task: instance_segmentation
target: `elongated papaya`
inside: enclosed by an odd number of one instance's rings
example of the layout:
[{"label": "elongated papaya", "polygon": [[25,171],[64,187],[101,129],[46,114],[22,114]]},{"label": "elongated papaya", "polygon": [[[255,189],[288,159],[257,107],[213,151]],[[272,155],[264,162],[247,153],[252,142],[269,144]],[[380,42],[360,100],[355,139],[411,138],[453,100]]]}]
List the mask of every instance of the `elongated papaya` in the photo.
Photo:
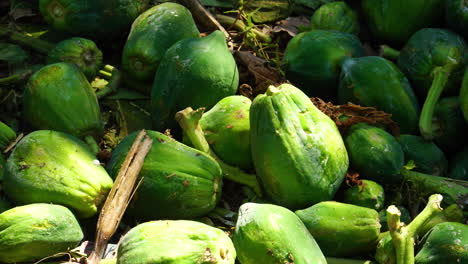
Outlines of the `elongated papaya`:
[{"label": "elongated papaya", "polygon": [[5,263],[30,262],[59,253],[65,252],[67,250],[76,247],[83,237],[83,233],[77,220],[70,210],[63,206],[50,204],[35,203],[10,209],[0,214],[0,262]]},{"label": "elongated papaya", "polygon": [[329,30],[313,30],[298,34],[289,41],[285,51],[282,66],[289,81],[308,95],[319,97],[326,99],[334,99],[338,82],[340,66],[343,59],[347,57],[359,57],[364,56],[364,49],[359,39],[353,34]]},{"label": "elongated papaya", "polygon": [[[201,216],[214,209],[221,195],[222,178],[221,169],[216,161],[208,155],[185,145],[161,133],[154,131],[146,131],[153,140],[152,148],[146,157],[139,175],[142,177],[142,181],[127,211],[129,215],[143,220],[192,218]],[[115,178],[136,136],[136,131],[125,138],[113,151],[111,159],[108,164],[108,170],[111,176]]]},{"label": "elongated papaya", "polygon": [[415,94],[408,80],[398,68],[392,62],[381,57],[373,56],[368,56],[360,58],[346,58],[342,65],[338,94],[339,102],[343,104],[350,102],[366,106],[371,106],[388,113],[392,114],[392,120],[396,121],[403,133],[409,133],[416,132],[418,127],[417,123],[419,116],[420,108]]},{"label": "elongated papaya", "polygon": [[[199,32],[189,10],[180,4],[167,2],[155,6],[142,13],[133,23],[132,27],[122,53],[122,68],[124,73],[137,80],[148,82],[153,81],[156,70],[166,50],[179,40],[187,38],[195,38],[199,37]],[[151,91],[144,91],[143,92],[148,93]],[[136,84],[135,88],[140,87]]]},{"label": "elongated papaya", "polygon": [[325,255],[336,257],[359,256],[359,254],[372,252],[375,248],[380,232],[380,224],[378,212],[372,209],[354,205],[330,201],[324,201],[305,209],[296,211],[296,213],[316,240],[320,248]]},{"label": "elongated papaya", "polygon": [[253,101],[250,112],[251,141],[252,157],[257,174],[267,194],[278,204],[293,209],[303,208],[321,201],[332,199],[343,180],[348,167],[348,156],[341,136],[334,122],[326,115],[319,110],[301,90],[289,84],[283,84],[278,87],[270,86],[265,94],[258,95]]},{"label": "elongated papaya", "polygon": [[7,161],[4,179],[4,190],[9,198],[18,204],[41,203],[54,203],[66,206],[72,210],[79,218],[87,218],[95,215],[102,204],[113,183],[106,171],[84,143],[75,137],[61,132],[46,130],[38,130],[27,135],[17,144]]},{"label": "elongated papaya", "polygon": [[24,90],[23,98],[24,118],[36,129],[47,129],[64,132],[78,137],[93,136],[100,134],[103,128],[100,115],[100,110],[96,96],[84,74],[75,65],[68,63],[61,62],[45,66],[32,75],[28,81]]},{"label": "elongated papaya", "polygon": [[199,222],[183,220],[170,221],[154,221],[148,222],[138,225],[130,230],[123,238],[118,247],[117,256],[117,264],[133,264],[137,263],[146,264],[234,264],[236,257],[236,251],[230,238],[221,230]]},{"label": "elongated papaya", "polygon": [[323,264],[327,263],[323,254],[313,237],[307,230],[306,226],[302,223],[298,216],[291,211],[283,207],[270,204],[244,203],[239,209],[239,214],[233,239],[234,245],[236,249],[239,261],[243,264],[258,264],[262,263],[275,264],[293,263],[298,264]]},{"label": "elongated papaya", "polygon": [[129,28],[134,19],[145,10],[150,0],[39,0],[39,9],[45,21],[49,23],[54,29],[61,31],[70,33],[76,36],[87,36],[93,38],[104,39],[117,36]]},{"label": "elongated papaya", "polygon": [[232,55],[227,46],[224,34],[220,31],[216,31],[205,37],[199,38],[184,39],[179,41],[168,49],[158,67],[153,84],[151,94],[152,113],[153,123],[156,130],[163,131],[168,128],[174,128],[176,125],[174,118],[175,113],[189,106],[195,109],[201,107],[210,108],[223,98],[235,94],[238,88],[239,76],[237,66]]}]

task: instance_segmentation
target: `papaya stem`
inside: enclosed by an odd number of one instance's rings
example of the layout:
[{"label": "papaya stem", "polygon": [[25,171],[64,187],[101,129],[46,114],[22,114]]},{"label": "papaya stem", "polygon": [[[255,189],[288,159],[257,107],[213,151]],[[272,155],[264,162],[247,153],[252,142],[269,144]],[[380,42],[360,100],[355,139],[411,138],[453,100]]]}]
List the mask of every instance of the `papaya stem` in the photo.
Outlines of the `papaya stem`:
[{"label": "papaya stem", "polygon": [[396,61],[400,54],[400,51],[397,50],[392,48],[389,46],[385,45],[381,45],[380,47],[379,54],[380,56],[385,58],[388,59]]},{"label": "papaya stem", "polygon": [[435,134],[432,127],[432,122],[434,110],[439,98],[445,87],[448,81],[450,73],[450,69],[442,67],[436,67],[433,72],[434,76],[432,84],[429,90],[420,115],[419,124],[420,133],[426,140],[430,140],[434,138]]},{"label": "papaya stem", "polygon": [[8,29],[4,27],[0,27],[0,36],[4,37],[8,37],[11,41],[21,45],[24,46],[31,48],[43,54],[48,54],[55,46],[55,44],[39,39]]},{"label": "papaya stem", "polygon": [[96,92],[96,95],[98,99],[100,99],[116,91],[117,91],[118,88],[120,84],[121,79],[121,75],[120,71],[116,68],[110,65],[105,65],[103,69],[99,71],[99,74],[105,78],[107,77],[108,79],[108,83],[106,87]]},{"label": "papaya stem", "polygon": [[84,139],[87,144],[90,148],[91,152],[96,156],[99,151],[99,147],[96,141],[92,136],[88,135],[89,136],[85,136]]},{"label": "papaya stem", "polygon": [[408,170],[406,169],[402,169],[401,174],[404,178],[404,181],[410,183],[414,186],[418,188],[422,195],[426,195],[434,193],[439,193],[443,195],[447,204],[452,204],[456,203],[463,206],[468,198],[468,182],[461,180],[457,180],[449,178],[436,176]]},{"label": "papaya stem", "polygon": [[224,177],[232,181],[251,187],[260,198],[262,196],[262,192],[255,175],[249,174],[244,172],[238,168],[227,164],[220,159],[210,148],[199,122],[203,114],[204,108],[200,108],[194,111],[191,107],[189,107],[176,113],[175,118],[195,148],[208,154],[216,160],[221,167]]},{"label": "papaya stem", "polygon": [[400,216],[401,214],[397,207],[393,205],[389,206],[387,210],[387,221],[395,250],[396,258],[396,264],[415,264],[414,255],[414,248],[415,240],[420,228],[424,227],[425,222],[426,223],[442,211],[440,204],[443,198],[443,196],[439,194],[434,194],[429,197],[427,205],[420,214],[416,216],[410,224],[406,226],[400,222]]},{"label": "papaya stem", "polygon": [[257,38],[263,42],[268,43],[270,43],[272,40],[270,36],[258,30],[253,28],[249,29],[245,24],[244,22],[238,19],[228,16],[216,14],[216,18],[223,26],[228,28],[231,27],[243,33],[249,31],[255,34],[256,38]]}]

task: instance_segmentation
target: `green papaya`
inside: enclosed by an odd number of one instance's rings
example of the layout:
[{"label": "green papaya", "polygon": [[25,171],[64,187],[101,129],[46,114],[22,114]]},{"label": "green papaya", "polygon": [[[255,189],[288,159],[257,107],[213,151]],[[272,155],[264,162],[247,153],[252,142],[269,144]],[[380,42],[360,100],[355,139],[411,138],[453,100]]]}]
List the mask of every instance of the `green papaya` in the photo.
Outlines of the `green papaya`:
[{"label": "green papaya", "polygon": [[[381,233],[388,231],[387,214],[387,208],[385,208],[379,211],[379,218],[381,226],[381,230],[380,228]],[[411,221],[411,216],[409,212],[405,207],[401,206],[397,206],[401,214],[400,217],[400,221],[406,224],[409,224]]]},{"label": "green papaya", "polygon": [[318,9],[314,13],[311,18],[311,23],[310,25],[311,29],[330,30],[334,30],[342,32],[350,33],[355,35],[359,34],[360,27],[358,18],[357,14],[353,9],[349,7],[347,3],[342,1],[337,1],[324,4]]},{"label": "green papaya", "polygon": [[[214,209],[221,195],[222,179],[221,169],[216,161],[207,154],[187,146],[161,133],[148,130],[147,134],[153,139],[152,147],[146,157],[139,175],[142,177],[142,181],[135,195],[126,212],[130,215],[143,220],[193,218],[201,216]],[[107,166],[109,172],[112,177],[116,178],[119,170],[137,134],[135,131],[126,137],[113,151],[111,159]]]},{"label": "green papaya", "polygon": [[257,175],[267,195],[277,204],[292,209],[304,208],[318,202],[332,199],[344,179],[348,166],[348,155],[342,138],[334,122],[326,115],[316,108],[307,95],[297,88],[289,84],[283,84],[277,87],[270,86],[265,93],[257,96],[253,101],[250,112],[251,142],[252,156]]},{"label": "green papaya", "polygon": [[100,39],[105,39],[111,37],[115,37],[129,29],[131,24],[138,15],[144,11],[149,3],[149,0],[39,0],[39,10],[45,21],[51,25],[54,29],[72,34],[75,36],[85,36]]},{"label": "green papaya", "polygon": [[83,239],[83,233],[79,224],[75,217],[70,210],[65,207],[58,205],[37,203],[23,206],[19,206],[8,210],[0,214],[0,263],[32,262],[55,254],[64,252],[77,246],[79,242]]},{"label": "green papaya", "polygon": [[238,88],[239,76],[237,66],[232,55],[227,46],[224,34],[220,31],[215,31],[208,36],[201,38],[195,38],[180,40],[168,49],[161,61],[155,76],[151,93],[153,124],[156,130],[163,131],[167,128],[174,128],[176,125],[174,118],[175,113],[189,106],[195,109],[201,107],[210,108],[223,98],[235,94]]},{"label": "green papaya", "polygon": [[[189,10],[180,4],[167,2],[153,7],[140,14],[133,23],[129,35],[122,52],[122,68],[125,74],[139,81],[149,82],[153,81],[156,70],[164,54],[173,44],[182,39],[189,38],[197,38],[200,34]],[[149,90],[144,92],[149,94]]]},{"label": "green papaya", "polygon": [[324,201],[316,204],[308,208],[295,211],[317,242],[324,255],[334,257],[360,256],[360,254],[372,252],[375,248],[380,232],[380,223],[378,214],[375,210],[359,206],[331,201]]},{"label": "green papaya", "polygon": [[233,95],[222,99],[211,109],[204,113],[200,121],[200,125],[204,133],[206,139],[212,149],[221,159],[229,164],[245,169],[250,169],[253,167],[250,144],[250,122],[249,118],[251,102],[249,98],[239,95]]},{"label": "green papaya", "polygon": [[233,236],[233,240],[237,253],[239,261],[243,264],[282,264],[286,263],[303,264],[323,264],[327,263],[323,254],[317,243],[297,215],[291,211],[283,207],[271,204],[244,203],[239,209],[238,218]]},{"label": "green papaya", "polygon": [[410,1],[402,0],[363,0],[361,3],[362,11],[366,21],[373,35],[382,41],[398,46],[402,45],[410,38],[413,33],[422,28],[436,25],[439,21],[443,19],[444,11],[444,0],[414,0]]},{"label": "green papaya", "polygon": [[460,106],[464,116],[466,122],[468,123],[468,65],[467,67],[464,74],[464,75],[461,88],[460,89],[459,100],[460,98]]},{"label": "green papaya", "polygon": [[376,210],[380,210],[384,207],[385,195],[383,187],[379,184],[373,181],[367,180],[362,180],[362,184],[355,185],[345,190],[344,195],[343,202],[346,203],[368,208]]},{"label": "green papaya", "polygon": [[373,56],[368,56],[360,58],[346,58],[342,65],[338,93],[339,103],[344,104],[350,102],[366,106],[371,106],[388,113],[392,114],[392,119],[398,123],[400,130],[404,133],[409,133],[417,131],[420,108],[416,97],[407,78],[404,75],[392,62],[381,57]]},{"label": "green papaya", "polygon": [[23,97],[24,118],[36,129],[47,129],[64,132],[78,137],[93,136],[100,134],[103,128],[100,115],[100,110],[96,96],[84,74],[75,65],[68,63],[61,62],[45,66],[32,75],[25,86]]},{"label": "green papaya", "polygon": [[411,159],[414,163],[416,167],[412,170],[424,173],[439,176],[444,176],[447,170],[448,162],[443,151],[433,142],[424,140],[422,137],[413,135],[406,134],[404,135],[400,135],[397,139],[401,146],[404,153],[405,159],[405,163],[408,163]]},{"label": "green papaya", "polygon": [[153,221],[140,224],[130,230],[122,239],[119,243],[117,254],[117,264],[192,264],[196,263],[205,264],[234,264],[236,257],[236,251],[230,238],[221,230],[199,222],[183,220],[170,220],[166,221]]},{"label": "green papaya", "polygon": [[95,215],[105,199],[113,184],[112,180],[99,162],[84,143],[78,139],[65,133],[47,130],[38,130],[27,135],[18,143],[7,160],[6,171],[4,178],[4,190],[8,197],[17,204],[43,203],[56,203],[69,207],[79,218],[87,218]]},{"label": "green papaya", "polygon": [[435,138],[432,122],[435,107],[441,95],[459,95],[460,85],[468,60],[468,46],[462,37],[446,29],[429,28],[425,28],[414,33],[402,49],[398,58],[398,65],[412,83],[416,92],[421,98],[425,98],[419,120],[419,129],[422,136],[427,140]]},{"label": "green papaya", "polygon": [[16,134],[9,126],[4,123],[0,121],[0,152],[1,152],[13,142],[16,138]]},{"label": "green papaya", "polygon": [[330,30],[312,30],[312,31],[300,33],[294,37],[288,42],[284,55],[282,68],[285,72],[287,78],[291,83],[305,92],[308,96],[319,97],[326,99],[333,99],[336,95],[336,88],[338,83],[339,71],[342,60],[347,57],[359,57],[364,56],[364,49],[360,41],[355,35],[347,33]]},{"label": "green papaya", "polygon": [[462,35],[466,39],[468,39],[468,2],[464,0],[446,0],[445,17],[448,27]]},{"label": "green papaya", "polygon": [[462,111],[461,113],[460,102],[458,96],[453,97],[448,97],[440,99],[435,106],[432,122],[432,125],[434,141],[444,152],[456,152],[462,149],[464,145],[468,142],[466,136],[468,133],[468,124],[464,119]]},{"label": "green papaya", "polygon": [[449,172],[448,177],[455,179],[461,180],[468,181],[468,146],[461,151],[455,154],[453,158],[450,162],[450,168]]},{"label": "green papaya", "polygon": [[355,168],[365,179],[369,179],[375,181],[380,184],[393,183],[398,183],[402,178],[400,171],[404,164],[404,153],[398,141],[390,134],[381,128],[363,123],[358,123],[350,127],[348,133],[345,137],[346,148],[349,154],[351,166]]},{"label": "green papaya", "polygon": [[54,47],[48,54],[47,60],[47,64],[51,64],[61,62],[66,62],[75,64],[85,75],[89,80],[94,79],[97,75],[102,66],[102,58],[103,56],[101,51],[92,40],[77,37],[73,37],[59,42]]},{"label": "green papaya", "polygon": [[450,222],[445,222],[437,225],[431,230],[422,247],[415,257],[415,264],[456,263],[468,263],[468,251],[467,247],[468,243],[468,225],[462,223]]}]

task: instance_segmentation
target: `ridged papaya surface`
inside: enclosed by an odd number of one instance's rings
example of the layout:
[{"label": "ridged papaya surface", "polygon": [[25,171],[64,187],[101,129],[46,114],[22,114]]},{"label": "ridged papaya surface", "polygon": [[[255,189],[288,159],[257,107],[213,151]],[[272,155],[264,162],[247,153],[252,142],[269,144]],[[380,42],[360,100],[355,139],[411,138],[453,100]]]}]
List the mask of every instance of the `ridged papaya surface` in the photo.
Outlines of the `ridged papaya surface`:
[{"label": "ridged papaya surface", "polygon": [[[122,52],[122,68],[130,77],[140,81],[153,81],[156,70],[167,49],[169,49],[173,44],[182,39],[189,38],[198,38],[200,34],[189,10],[180,4],[167,2],[153,7],[143,13],[133,22],[132,27],[125,45]],[[151,91],[143,91],[148,93]]]},{"label": "ridged papaya surface", "polygon": [[0,214],[0,262],[5,263],[32,262],[58,253],[62,253],[77,246],[79,242],[83,239],[83,233],[77,220],[70,210],[65,207],[58,205],[37,203],[23,206],[19,206],[6,211]]},{"label": "ridged papaya surface", "polygon": [[313,237],[308,231],[303,222],[291,211],[283,207],[271,204],[244,203],[239,209],[239,214],[233,238],[234,243],[240,263],[245,264],[283,264],[287,263],[302,264],[323,264],[327,263],[323,254]]},{"label": "ridged papaya surface", "polygon": [[270,86],[265,94],[258,95],[253,101],[250,112],[252,157],[257,174],[267,194],[278,204],[291,209],[300,209],[321,201],[332,199],[344,179],[348,166],[348,155],[340,134],[335,124],[328,116],[321,112],[301,90],[289,84],[283,84],[278,87]]},{"label": "ridged papaya surface", "polygon": [[238,88],[239,76],[237,66],[233,57],[227,46],[224,34],[220,31],[215,31],[206,37],[193,39],[185,39],[178,42],[169,48],[162,59],[155,76],[152,88],[151,96],[153,124],[156,130],[163,131],[167,128],[175,127],[176,125],[174,118],[175,113],[189,106],[195,109],[201,107],[210,108],[223,98],[235,94]]},{"label": "ridged papaya surface", "polygon": [[222,230],[199,222],[182,220],[171,221],[154,221],[148,222],[138,225],[130,230],[123,238],[119,244],[117,254],[117,264],[123,264],[199,264],[234,264],[236,257],[236,251],[230,238]]},{"label": "ridged papaya surface", "polygon": [[72,210],[79,218],[87,218],[95,215],[105,199],[113,184],[112,180],[96,158],[82,141],[68,134],[47,130],[38,130],[27,135],[19,142],[7,160],[6,171],[4,178],[4,190],[9,198],[18,204],[41,203],[54,203],[66,206]]},{"label": "ridged papaya surface", "polygon": [[[217,162],[206,154],[183,144],[161,133],[154,131],[147,131],[148,135],[154,140],[150,151],[146,157],[139,175],[142,177],[142,181],[134,197],[127,210],[128,214],[140,219],[152,220],[159,219],[174,219],[199,217],[214,209],[221,195],[222,177],[220,168]],[[115,178],[136,136],[136,132],[126,137],[113,151],[111,159],[108,164],[108,170],[111,176]]]},{"label": "ridged papaya surface", "polygon": [[100,115],[100,110],[96,96],[91,86],[83,73],[75,65],[68,63],[61,62],[45,66],[32,75],[25,86],[23,97],[24,118],[36,129],[47,129],[64,132],[78,137],[91,135],[93,136],[101,133],[103,126]]}]

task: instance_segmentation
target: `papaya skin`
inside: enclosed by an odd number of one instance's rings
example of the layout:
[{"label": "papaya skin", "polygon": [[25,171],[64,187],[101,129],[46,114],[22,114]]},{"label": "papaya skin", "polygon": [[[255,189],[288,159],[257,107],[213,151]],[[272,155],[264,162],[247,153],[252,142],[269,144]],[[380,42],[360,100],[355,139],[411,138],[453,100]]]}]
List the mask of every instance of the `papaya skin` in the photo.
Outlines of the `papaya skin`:
[{"label": "papaya skin", "polygon": [[42,203],[55,203],[70,207],[79,218],[88,218],[96,214],[103,203],[107,194],[111,189],[113,182],[105,170],[90,151],[85,143],[74,137],[65,133],[47,130],[37,130],[24,137],[17,145],[7,160],[4,182],[6,195],[17,204]]}]

